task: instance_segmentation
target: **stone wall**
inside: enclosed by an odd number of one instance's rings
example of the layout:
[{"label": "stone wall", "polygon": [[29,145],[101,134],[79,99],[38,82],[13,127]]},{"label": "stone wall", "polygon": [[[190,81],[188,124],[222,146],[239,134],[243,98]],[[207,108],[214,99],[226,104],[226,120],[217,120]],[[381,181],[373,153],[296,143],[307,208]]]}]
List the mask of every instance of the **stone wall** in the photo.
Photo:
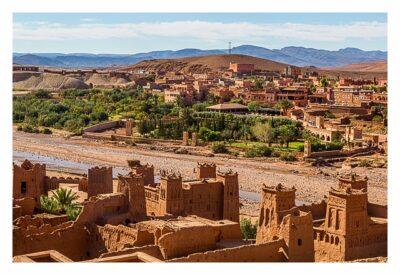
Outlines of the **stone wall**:
[{"label": "stone wall", "polygon": [[372,203],[368,203],[367,206],[368,215],[371,217],[375,217],[388,219],[387,218],[387,205],[380,205]]},{"label": "stone wall", "polygon": [[311,212],[313,219],[313,220],[320,219],[324,219],[325,217],[326,211],[326,207],[327,205],[325,200],[323,200],[319,203],[313,203],[310,205],[305,205],[297,206],[300,211],[307,212]]},{"label": "stone wall", "polygon": [[85,128],[83,131],[84,135],[86,133],[104,131],[113,128],[118,127],[122,125],[122,122],[120,121],[106,121],[108,122],[101,123]]},{"label": "stone wall", "polygon": [[[125,222],[125,219],[130,217],[128,211],[128,207],[125,195],[121,193],[111,193],[113,194],[101,195],[91,197],[86,201],[82,203],[83,207],[81,212],[77,218],[75,222],[78,224],[86,224],[91,223],[102,224],[111,223],[116,224]],[[111,218],[116,217],[115,220]]]},{"label": "stone wall", "polygon": [[167,259],[183,256],[198,252],[202,252],[214,249],[216,248],[216,242],[214,234],[214,228],[207,226],[199,226],[191,228],[184,228],[179,230],[175,232],[168,233],[162,236],[158,239],[158,243],[161,252],[164,258]]},{"label": "stone wall", "polygon": [[142,252],[159,259],[163,259],[163,258],[158,246],[153,244],[154,245],[147,245],[139,247],[127,248],[117,251],[112,251],[101,254],[99,258],[104,258],[111,257],[128,254],[138,252]]},{"label": "stone wall", "polygon": [[87,252],[88,242],[88,233],[85,227],[81,226],[77,226],[72,224],[65,228],[55,230],[49,233],[39,233],[27,236],[18,228],[13,230],[13,256],[36,252],[48,250],[55,250],[66,256],[74,261],[80,261],[88,258]]},{"label": "stone wall", "polygon": [[355,155],[355,154],[364,153],[370,152],[373,148],[366,147],[364,148],[359,148],[347,151],[343,150],[321,151],[323,152],[313,152],[310,154],[310,158],[317,158],[322,157],[320,158],[339,157],[349,157]]},{"label": "stone wall", "polygon": [[284,254],[281,251],[285,244],[283,240],[279,239],[268,243],[255,245],[255,244],[241,246],[232,248],[220,249],[221,250],[208,251],[204,253],[197,253],[189,255],[185,257],[177,258],[169,260],[167,262],[283,262],[287,261]]},{"label": "stone wall", "polygon": [[50,177],[46,176],[45,181],[46,187],[46,191],[54,190],[59,189],[59,187],[60,183],[75,184],[77,184],[79,188],[79,191],[82,191],[87,192],[87,178],[83,178],[75,177],[76,178],[69,177],[63,178],[65,177]]},{"label": "stone wall", "polygon": [[99,257],[103,253],[114,252],[122,250],[126,248],[138,247],[146,245],[150,245],[154,244],[154,235],[144,230],[140,230],[122,225],[115,226],[108,224],[104,226],[96,226],[92,227],[90,236],[91,250],[91,257],[95,256]]},{"label": "stone wall", "polygon": [[16,211],[15,215],[13,214],[14,219],[19,217],[20,216],[28,215],[32,215],[35,207],[36,203],[35,199],[30,197],[26,197],[26,198],[17,199],[13,199],[13,205],[19,209],[18,211],[16,208],[15,212]]}]

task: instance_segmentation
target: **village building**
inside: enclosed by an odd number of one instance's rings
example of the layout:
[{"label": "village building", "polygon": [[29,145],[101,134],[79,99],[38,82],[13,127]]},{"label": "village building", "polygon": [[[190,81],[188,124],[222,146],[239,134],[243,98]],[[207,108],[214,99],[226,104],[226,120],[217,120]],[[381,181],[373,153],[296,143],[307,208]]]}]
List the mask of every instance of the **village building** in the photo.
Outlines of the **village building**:
[{"label": "village building", "polygon": [[240,114],[247,113],[248,111],[248,107],[241,104],[235,103],[222,103],[224,104],[219,104],[207,107],[206,109],[209,111],[215,112],[228,113],[235,113]]},{"label": "village building", "polygon": [[254,64],[249,64],[233,63],[231,62],[229,66],[229,70],[231,70],[238,75],[247,74],[251,74],[255,69],[255,68]]}]

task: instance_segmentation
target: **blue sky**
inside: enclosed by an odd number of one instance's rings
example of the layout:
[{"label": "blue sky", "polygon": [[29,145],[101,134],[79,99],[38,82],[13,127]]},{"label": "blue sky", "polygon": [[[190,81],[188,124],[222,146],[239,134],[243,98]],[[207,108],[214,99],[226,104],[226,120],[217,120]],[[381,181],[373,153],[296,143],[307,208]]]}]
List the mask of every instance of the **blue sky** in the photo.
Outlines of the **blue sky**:
[{"label": "blue sky", "polygon": [[229,41],[235,46],[250,44],[275,49],[287,46],[300,46],[331,50],[335,50],[347,47],[355,47],[365,50],[387,50],[387,15],[382,13],[219,13],[90,13],[15,13],[13,18],[14,28],[13,52],[17,52],[104,53],[131,53],[146,52],[156,50],[176,50],[186,48],[215,49],[226,49]]}]

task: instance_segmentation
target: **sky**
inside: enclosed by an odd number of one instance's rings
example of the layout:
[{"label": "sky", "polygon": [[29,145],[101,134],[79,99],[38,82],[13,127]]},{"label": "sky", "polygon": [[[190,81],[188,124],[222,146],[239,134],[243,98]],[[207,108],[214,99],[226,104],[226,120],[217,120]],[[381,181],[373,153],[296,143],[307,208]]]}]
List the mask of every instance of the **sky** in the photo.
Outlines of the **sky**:
[{"label": "sky", "polygon": [[298,46],[330,50],[336,50],[348,47],[353,47],[365,50],[387,50],[387,13],[128,13],[13,13],[13,51],[20,53],[95,53],[130,54],[160,50],[177,50],[186,48],[209,49],[228,49],[228,43],[232,41],[232,47],[247,44],[264,47],[270,49],[278,49],[288,46]]}]

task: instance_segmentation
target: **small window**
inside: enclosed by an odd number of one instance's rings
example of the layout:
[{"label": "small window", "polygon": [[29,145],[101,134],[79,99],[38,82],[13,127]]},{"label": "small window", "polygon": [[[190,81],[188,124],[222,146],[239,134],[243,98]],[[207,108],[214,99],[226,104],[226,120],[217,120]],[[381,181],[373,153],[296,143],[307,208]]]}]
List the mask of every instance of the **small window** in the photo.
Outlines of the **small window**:
[{"label": "small window", "polygon": [[302,239],[299,239],[297,240],[298,246],[302,246]]},{"label": "small window", "polygon": [[25,194],[27,190],[27,186],[26,181],[22,181],[21,184],[21,193]]}]

